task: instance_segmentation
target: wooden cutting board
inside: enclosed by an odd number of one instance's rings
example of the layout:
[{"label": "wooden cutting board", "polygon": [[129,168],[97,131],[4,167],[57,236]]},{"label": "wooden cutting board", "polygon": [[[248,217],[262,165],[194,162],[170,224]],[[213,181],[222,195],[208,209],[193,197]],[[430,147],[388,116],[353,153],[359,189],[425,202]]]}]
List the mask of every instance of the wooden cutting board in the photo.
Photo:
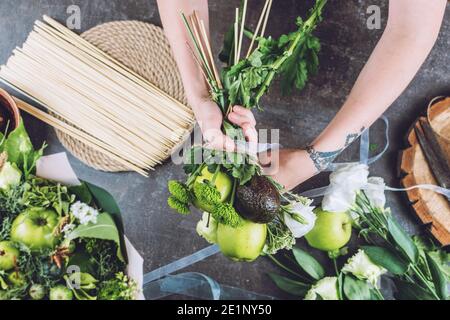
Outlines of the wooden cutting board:
[{"label": "wooden cutting board", "polygon": [[[423,224],[427,226],[432,235],[444,246],[450,246],[450,203],[445,197],[430,190],[418,189],[407,191],[407,196],[415,213]],[[407,135],[407,140],[410,146],[401,152],[401,161],[400,168],[403,177],[401,181],[402,185],[406,188],[419,184],[431,184],[438,185],[427,162],[414,132],[414,127],[418,125],[417,120],[411,127]],[[450,164],[450,97],[438,99],[431,103],[429,107],[427,117],[433,129],[437,135],[440,143],[447,156],[447,160]]]}]

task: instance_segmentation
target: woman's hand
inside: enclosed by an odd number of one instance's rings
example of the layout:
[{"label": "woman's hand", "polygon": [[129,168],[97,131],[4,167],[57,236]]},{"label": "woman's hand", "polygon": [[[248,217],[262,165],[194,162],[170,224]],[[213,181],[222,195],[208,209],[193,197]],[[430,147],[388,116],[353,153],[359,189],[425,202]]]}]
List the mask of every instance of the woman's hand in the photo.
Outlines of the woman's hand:
[{"label": "woman's hand", "polygon": [[283,149],[279,150],[275,150],[260,154],[259,159],[260,163],[263,167],[263,173],[272,177],[276,181],[285,187],[285,189],[290,190],[313,176],[318,172],[307,151],[300,149]]},{"label": "woman's hand", "polygon": [[[233,140],[224,134],[221,129],[223,118],[222,113],[218,106],[211,100],[205,100],[201,106],[198,106],[204,111],[198,117],[198,122],[202,131],[203,136],[206,141],[206,147],[221,150],[230,151],[228,152],[236,151],[236,146]],[[256,144],[258,139],[257,132],[255,128],[256,122],[252,112],[244,107],[238,106],[234,106],[228,116],[228,120],[232,123],[242,128],[245,138],[252,148],[256,148]]]}]

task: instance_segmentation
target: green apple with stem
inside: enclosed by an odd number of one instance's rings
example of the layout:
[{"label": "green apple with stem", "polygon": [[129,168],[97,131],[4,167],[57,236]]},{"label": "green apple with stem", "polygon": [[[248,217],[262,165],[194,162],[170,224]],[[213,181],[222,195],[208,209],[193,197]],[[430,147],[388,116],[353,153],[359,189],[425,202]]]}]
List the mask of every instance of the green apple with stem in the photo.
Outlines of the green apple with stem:
[{"label": "green apple with stem", "polygon": [[21,243],[30,248],[30,250],[35,252],[44,249],[51,249],[54,247],[56,239],[54,232],[55,229],[58,224],[59,218],[57,214],[54,210],[41,208],[29,208],[17,216],[13,222],[11,230],[11,240]]},{"label": "green apple with stem", "polygon": [[305,235],[305,237],[309,245],[314,248],[325,251],[334,251],[344,246],[350,240],[352,228],[352,222],[350,216],[346,213],[340,212],[338,213],[325,211],[319,208],[315,211],[317,218],[313,229]]}]

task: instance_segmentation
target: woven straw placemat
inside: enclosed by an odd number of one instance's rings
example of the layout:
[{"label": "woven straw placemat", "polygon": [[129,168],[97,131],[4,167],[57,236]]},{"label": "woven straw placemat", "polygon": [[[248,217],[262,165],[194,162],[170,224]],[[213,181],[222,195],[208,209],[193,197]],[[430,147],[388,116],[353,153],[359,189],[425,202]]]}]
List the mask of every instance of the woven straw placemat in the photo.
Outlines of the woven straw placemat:
[{"label": "woven straw placemat", "polygon": [[[187,104],[181,79],[168,42],[161,28],[147,23],[136,21],[118,21],[103,24],[95,27],[83,33],[82,37],[103,51],[119,61],[182,103]],[[126,167],[85,145],[81,142],[60,131],[55,130],[58,138],[64,147],[76,157],[89,166],[99,170],[111,172],[128,171]],[[173,148],[177,148],[183,142],[184,138]],[[183,137],[187,137],[191,133],[189,129]]]}]

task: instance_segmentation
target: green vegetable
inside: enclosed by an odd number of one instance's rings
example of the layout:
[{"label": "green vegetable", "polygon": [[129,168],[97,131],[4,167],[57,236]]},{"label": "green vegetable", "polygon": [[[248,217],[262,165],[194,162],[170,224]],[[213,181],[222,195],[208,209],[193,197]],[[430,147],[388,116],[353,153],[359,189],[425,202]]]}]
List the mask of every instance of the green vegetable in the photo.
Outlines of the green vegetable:
[{"label": "green vegetable", "polygon": [[98,295],[98,300],[134,300],[137,292],[137,285],[133,280],[126,276],[122,272],[118,272],[113,279],[103,282],[100,287]]},{"label": "green vegetable", "polygon": [[59,183],[54,183],[41,178],[33,178],[24,184],[25,189],[22,200],[23,206],[32,207],[53,208],[60,216],[65,215],[69,212],[69,207],[75,200],[75,195],[69,193],[67,187],[62,185]]},{"label": "green vegetable", "polygon": [[186,215],[191,213],[190,209],[188,204],[184,203],[179,200],[174,196],[170,196],[167,201],[168,204],[170,208],[174,209],[174,210],[183,215]]},{"label": "green vegetable", "polygon": [[95,300],[98,298],[90,293],[95,289],[98,282],[98,280],[88,273],[78,272],[74,272],[69,275],[64,276],[68,288],[72,290],[73,294],[77,300]]},{"label": "green vegetable", "polygon": [[[89,271],[97,277],[101,281],[105,280],[112,277],[126,266],[123,261],[119,260],[116,254],[117,250],[117,244],[113,241],[106,241],[93,238],[87,238],[82,241],[86,241],[85,246],[86,251],[89,255],[88,259],[93,271]],[[87,270],[84,272],[88,272]]]},{"label": "green vegetable", "polygon": [[29,294],[32,299],[35,300],[40,300],[44,298],[46,294],[46,290],[44,286],[40,284],[34,284],[30,287],[29,292]]},{"label": "green vegetable", "polygon": [[71,290],[65,286],[63,285],[59,285],[50,289],[50,293],[49,296],[50,300],[72,300],[73,298],[73,294]]},{"label": "green vegetable", "polygon": [[212,217],[219,223],[230,226],[231,227],[236,228],[242,225],[243,221],[241,217],[230,203],[217,203],[214,207],[211,213]]},{"label": "green vegetable", "polygon": [[199,208],[204,209],[207,211],[212,211],[211,208],[221,201],[221,195],[219,191],[215,187],[210,185],[206,183],[199,183],[195,182],[193,188],[193,192],[195,196],[196,204]]},{"label": "green vegetable", "polygon": [[0,189],[9,189],[10,187],[18,185],[20,183],[22,174],[21,172],[14,163],[12,165],[10,162],[6,162],[2,165],[0,165]]},{"label": "green vegetable", "polygon": [[168,187],[169,191],[173,197],[177,199],[180,202],[187,204],[189,203],[191,199],[189,191],[186,185],[174,180],[172,180],[168,182]]}]

